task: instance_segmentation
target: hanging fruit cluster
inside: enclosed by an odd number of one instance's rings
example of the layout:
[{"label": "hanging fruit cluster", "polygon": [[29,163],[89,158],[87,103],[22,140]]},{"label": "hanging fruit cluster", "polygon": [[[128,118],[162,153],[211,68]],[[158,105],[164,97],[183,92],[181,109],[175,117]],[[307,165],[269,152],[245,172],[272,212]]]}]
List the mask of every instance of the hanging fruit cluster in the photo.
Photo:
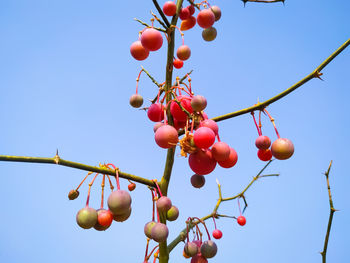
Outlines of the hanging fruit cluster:
[{"label": "hanging fruit cluster", "polygon": [[[109,176],[107,175],[103,175],[101,186],[101,207],[96,210],[89,206],[89,202],[90,198],[91,188],[96,179],[99,174],[96,174],[93,179],[90,183],[87,197],[86,206],[78,211],[76,218],[77,223],[80,227],[84,229],[88,229],[93,228],[99,231],[103,231],[109,228],[113,221],[122,222],[126,220],[130,217],[131,211],[131,202],[132,202],[130,194],[126,191],[120,189],[118,170],[113,164],[108,164],[100,166],[104,168],[112,169],[111,166],[116,172],[116,178],[117,190],[113,191],[114,187],[111,180]],[[107,176],[110,186],[112,192],[109,196],[107,201],[108,209],[104,209],[104,194],[105,180],[106,176]],[[68,199],[72,200],[76,199],[80,195],[78,190],[87,178],[90,175],[94,173],[89,172],[76,189],[71,190],[68,195]],[[130,191],[134,190],[137,185],[131,181],[128,187]]]}]

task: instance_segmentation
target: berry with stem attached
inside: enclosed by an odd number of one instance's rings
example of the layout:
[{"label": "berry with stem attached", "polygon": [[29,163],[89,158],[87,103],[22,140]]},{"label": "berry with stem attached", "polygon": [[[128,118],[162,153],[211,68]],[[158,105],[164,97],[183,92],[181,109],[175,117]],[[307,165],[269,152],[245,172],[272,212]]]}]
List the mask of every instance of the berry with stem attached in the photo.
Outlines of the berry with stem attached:
[{"label": "berry with stem attached", "polygon": [[188,159],[189,165],[193,172],[200,175],[205,175],[211,173],[215,168],[217,163],[214,158],[213,158],[210,150],[198,150],[197,152],[190,154],[189,158]]},{"label": "berry with stem attached", "polygon": [[134,59],[141,61],[146,59],[149,55],[149,50],[145,48],[142,44],[140,40],[136,40],[138,41],[133,42],[130,47],[130,52]]},{"label": "berry with stem attached", "polygon": [[263,161],[267,161],[271,160],[272,156],[272,153],[270,149],[265,149],[267,150],[261,149],[259,149],[257,153],[259,159]]},{"label": "berry with stem attached", "polygon": [[182,68],[184,64],[182,60],[178,59],[175,58],[173,62],[173,66],[178,69]]},{"label": "berry with stem attached", "polygon": [[188,59],[189,59],[190,55],[191,57],[191,52],[190,48],[186,45],[181,45],[177,50],[177,56],[180,60],[184,61]]},{"label": "berry with stem attached", "polygon": [[141,35],[141,43],[144,48],[150,51],[155,51],[161,48],[161,47],[163,43],[163,38],[160,32],[157,30],[153,28],[148,28],[144,30]]},{"label": "berry with stem attached", "polygon": [[174,16],[176,13],[176,4],[172,1],[168,1],[164,3],[163,7],[163,11],[165,15],[170,16]]},{"label": "berry with stem attached", "polygon": [[272,154],[276,159],[283,160],[290,158],[293,155],[294,151],[294,146],[292,142],[288,139],[284,138],[279,138],[273,142],[271,146],[271,150]]},{"label": "berry with stem attached", "polygon": [[230,168],[234,166],[237,162],[238,158],[237,152],[232,148],[230,146],[230,152],[229,156],[226,160],[222,161],[218,161],[218,163],[221,167],[226,168]]},{"label": "berry with stem attached", "polygon": [[239,217],[238,215],[237,222],[238,224],[242,226],[244,226],[246,223],[246,218],[244,216],[240,215]]},{"label": "berry with stem attached", "polygon": [[197,22],[200,27],[204,28],[208,28],[212,26],[214,24],[215,20],[215,16],[213,12],[209,9],[204,9],[200,11],[197,16]]}]

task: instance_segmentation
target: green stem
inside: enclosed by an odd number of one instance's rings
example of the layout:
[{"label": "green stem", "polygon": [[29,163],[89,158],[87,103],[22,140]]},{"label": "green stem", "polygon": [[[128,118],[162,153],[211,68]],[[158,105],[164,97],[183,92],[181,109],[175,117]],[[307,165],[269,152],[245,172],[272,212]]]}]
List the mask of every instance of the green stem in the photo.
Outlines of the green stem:
[{"label": "green stem", "polygon": [[256,110],[262,110],[268,106],[269,105],[275,102],[284,97],[304,84],[310,80],[314,78],[317,78],[321,76],[320,71],[325,67],[337,56],[347,47],[350,45],[350,39],[346,41],[333,53],[324,61],[311,73],[301,80],[289,88],[275,96],[265,101],[266,102],[259,103],[253,106],[220,116],[213,118],[212,119],[217,122],[239,116],[245,114],[250,113]]},{"label": "green stem", "polygon": [[[61,159],[57,154],[54,158],[36,157],[14,156],[0,155],[0,161],[15,162],[43,163],[48,164],[55,164],[65,166],[82,170],[94,172],[102,174],[106,174],[114,176],[116,175],[116,170],[93,166],[88,165]],[[119,171],[119,176],[126,179],[129,179],[136,182],[154,187],[156,186],[153,181],[145,178],[139,177],[134,175]]]}]

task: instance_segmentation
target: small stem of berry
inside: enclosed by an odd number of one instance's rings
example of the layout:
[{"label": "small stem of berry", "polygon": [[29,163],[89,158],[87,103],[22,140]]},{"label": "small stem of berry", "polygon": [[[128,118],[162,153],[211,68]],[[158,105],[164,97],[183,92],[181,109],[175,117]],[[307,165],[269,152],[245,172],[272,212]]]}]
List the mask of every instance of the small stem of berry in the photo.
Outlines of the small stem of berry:
[{"label": "small stem of berry", "polygon": [[89,184],[88,196],[87,197],[86,206],[90,205],[89,204],[90,196],[91,188],[95,180],[98,175],[98,172],[94,177],[93,179]]},{"label": "small stem of berry", "polygon": [[256,127],[259,135],[260,137],[262,135],[258,125],[256,121],[255,114],[254,116],[254,111],[252,112],[251,113],[252,116]]},{"label": "small stem of berry", "polygon": [[217,229],[216,224],[215,218],[214,215],[212,216],[213,220],[215,229]]},{"label": "small stem of berry", "polygon": [[275,122],[273,117],[272,119],[272,117],[266,109],[264,109],[264,111],[268,116],[270,119],[270,120],[272,123],[274,127],[277,137],[280,138],[280,136],[276,127]]},{"label": "small stem of berry", "polygon": [[242,216],[242,214],[240,204],[239,198],[236,200],[238,201],[238,205],[240,216]]},{"label": "small stem of berry", "polygon": [[75,190],[78,191],[78,190],[87,178],[89,175],[93,174],[93,172],[88,172],[88,173],[78,186]]},{"label": "small stem of berry", "polygon": [[106,177],[104,173],[103,176],[103,177],[101,185],[101,209],[103,209],[104,203],[104,193],[105,181],[105,177]]},{"label": "small stem of berry", "polygon": [[153,179],[153,180],[156,185],[160,196],[162,197],[163,196],[159,186],[156,179]]},{"label": "small stem of berry", "polygon": [[108,178],[111,191],[115,190],[114,189],[114,187],[111,180],[109,175],[107,174],[106,173],[107,178]]}]

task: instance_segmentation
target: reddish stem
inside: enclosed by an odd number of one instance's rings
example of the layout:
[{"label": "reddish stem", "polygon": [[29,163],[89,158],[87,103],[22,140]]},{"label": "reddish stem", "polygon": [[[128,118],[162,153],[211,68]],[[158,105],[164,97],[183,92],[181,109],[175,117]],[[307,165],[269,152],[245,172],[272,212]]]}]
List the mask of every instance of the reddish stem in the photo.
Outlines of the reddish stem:
[{"label": "reddish stem", "polygon": [[213,220],[215,229],[217,229],[216,224],[215,218],[214,215],[212,216]]},{"label": "reddish stem", "polygon": [[138,94],[138,86],[140,78],[140,76],[143,71],[143,68],[139,73],[137,78],[136,81],[136,94]]},{"label": "reddish stem", "polygon": [[263,135],[262,134],[256,121],[256,119],[254,113],[255,112],[251,112],[251,114],[253,118],[254,122],[258,132],[259,136]]},{"label": "reddish stem", "polygon": [[194,217],[194,219],[197,219],[201,224],[202,222],[202,224],[204,227],[206,231],[208,236],[208,240],[211,240],[209,232],[204,221],[197,217]]},{"label": "reddish stem", "polygon": [[276,127],[274,120],[274,118],[272,118],[272,117],[266,109],[264,109],[264,111],[268,116],[270,119],[270,120],[272,123],[274,127],[277,137],[280,138],[280,136]]},{"label": "reddish stem", "polygon": [[239,198],[236,200],[238,201],[238,205],[240,216],[242,216],[240,204]]},{"label": "reddish stem", "polygon": [[105,180],[105,175],[104,173],[101,185],[102,190],[101,191],[101,209],[103,209],[104,201],[104,194]]},{"label": "reddish stem", "polygon": [[152,221],[155,221],[155,201],[154,200],[155,196],[153,190],[151,190],[152,198]]},{"label": "reddish stem", "polygon": [[156,185],[158,190],[161,197],[163,196],[159,186],[157,182],[157,180],[153,180]]},{"label": "reddish stem", "polygon": [[109,181],[111,191],[113,191],[114,187],[111,180],[109,175],[107,173],[106,175]]},{"label": "reddish stem", "polygon": [[94,177],[92,181],[91,182],[90,184],[89,182],[89,187],[88,194],[87,198],[86,205],[88,208],[90,196],[91,188],[95,180],[98,175],[98,172]]},{"label": "reddish stem", "polygon": [[78,190],[87,178],[90,174],[93,174],[93,172],[88,172],[88,173],[78,186],[76,189],[76,192]]},{"label": "reddish stem", "polygon": [[261,116],[261,111],[259,111],[259,125],[260,133],[262,136],[262,129]]}]

